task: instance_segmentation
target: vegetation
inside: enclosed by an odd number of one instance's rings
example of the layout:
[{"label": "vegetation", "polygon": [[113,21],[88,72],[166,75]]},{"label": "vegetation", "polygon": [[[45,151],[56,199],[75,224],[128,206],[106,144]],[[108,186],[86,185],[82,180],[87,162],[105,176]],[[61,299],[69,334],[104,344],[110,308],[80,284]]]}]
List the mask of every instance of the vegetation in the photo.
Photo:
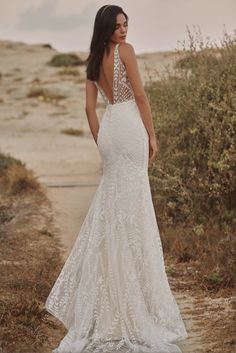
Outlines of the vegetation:
[{"label": "vegetation", "polygon": [[48,63],[51,66],[55,67],[59,67],[66,66],[64,67],[71,66],[75,66],[84,65],[85,63],[84,61],[75,54],[71,53],[62,53],[58,54],[55,54],[52,58]]},{"label": "vegetation", "polygon": [[41,47],[50,49],[54,50],[54,49],[50,43],[46,43],[41,45],[43,46]]},{"label": "vegetation", "polygon": [[0,269],[1,275],[0,298],[0,351],[7,353],[41,353],[49,352],[52,345],[48,333],[49,329],[58,330],[58,325],[42,307],[62,264],[58,242],[55,236],[50,210],[50,204],[46,197],[43,189],[36,179],[31,171],[27,170],[21,161],[10,156],[0,153]]},{"label": "vegetation", "polygon": [[0,190],[4,191],[5,194],[9,196],[12,195],[21,195],[27,192],[33,192],[37,191],[39,193],[43,193],[43,190],[40,184],[37,180],[32,171],[26,169],[24,164],[19,160],[14,158],[9,155],[6,155],[0,152],[0,182],[1,180]]},{"label": "vegetation", "polygon": [[183,51],[179,52],[182,56],[171,71],[168,67],[158,81],[151,81],[147,88],[147,93],[150,99],[156,133],[160,148],[156,162],[150,170],[150,179],[157,216],[160,221],[164,246],[167,252],[180,262],[194,262],[196,266],[194,274],[204,288],[209,290],[235,286],[236,246],[236,148],[235,144],[236,118],[236,34],[231,37],[224,33],[220,49],[217,45],[206,43],[202,39],[199,31],[193,35],[188,30],[190,43],[189,48],[184,45]]},{"label": "vegetation", "polygon": [[68,128],[66,129],[61,130],[61,133],[70,135],[75,136],[80,136],[84,135],[84,131],[80,129]]},{"label": "vegetation", "polygon": [[30,90],[27,96],[29,98],[36,98],[41,101],[52,103],[56,103],[59,101],[57,100],[65,99],[66,97],[65,95],[59,92],[55,91],[45,88],[43,88],[39,86],[33,86]]},{"label": "vegetation", "polygon": [[65,75],[80,77],[80,71],[77,69],[73,67],[69,66],[66,66],[59,71],[58,72],[59,75],[63,75],[67,76]]}]

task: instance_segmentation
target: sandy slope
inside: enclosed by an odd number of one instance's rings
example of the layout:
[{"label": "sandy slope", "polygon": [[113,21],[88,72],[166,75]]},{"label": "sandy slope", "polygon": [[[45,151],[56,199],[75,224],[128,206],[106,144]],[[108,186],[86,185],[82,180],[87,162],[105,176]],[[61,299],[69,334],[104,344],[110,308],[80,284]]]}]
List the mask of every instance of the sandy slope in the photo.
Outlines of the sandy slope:
[{"label": "sandy slope", "polygon": [[[33,169],[40,180],[48,186],[48,196],[53,202],[56,224],[61,228],[61,242],[65,250],[64,256],[67,256],[74,242],[98,184],[101,177],[101,163],[98,151],[90,133],[84,110],[85,99],[84,80],[85,75],[84,66],[79,68],[79,77],[62,76],[58,74],[59,69],[44,65],[56,51],[37,45],[26,45],[22,43],[14,43],[6,41],[0,41],[0,70],[1,74],[0,89],[0,150],[6,153],[8,152],[25,162],[28,168]],[[199,324],[196,313],[193,313],[195,298],[185,293],[175,293],[189,332],[189,339],[181,344],[184,353],[190,353],[205,352],[201,340],[203,328],[199,328]],[[145,64],[149,67],[154,75],[156,69],[162,69],[163,65],[173,60],[173,56],[169,53],[151,53],[137,56],[143,80],[146,81]],[[26,98],[31,88],[39,85],[64,94],[67,98],[61,100],[56,103],[40,101],[36,98]],[[68,128],[83,129],[84,133],[82,137],[69,136],[61,133],[61,129]],[[98,114],[101,118],[104,109],[100,96]],[[83,59],[86,53],[79,53]]]}]

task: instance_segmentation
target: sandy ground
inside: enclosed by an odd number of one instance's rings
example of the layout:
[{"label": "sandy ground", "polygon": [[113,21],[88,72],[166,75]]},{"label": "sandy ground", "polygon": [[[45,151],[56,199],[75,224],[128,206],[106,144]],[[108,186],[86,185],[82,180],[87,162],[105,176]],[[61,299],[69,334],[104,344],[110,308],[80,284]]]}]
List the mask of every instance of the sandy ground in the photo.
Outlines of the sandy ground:
[{"label": "sandy ground", "polygon": [[[57,51],[38,45],[27,45],[20,42],[0,41],[1,56],[0,61],[0,150],[24,161],[29,169],[33,169],[40,181],[48,185],[48,192],[57,212],[57,221],[62,226],[63,242],[68,250],[72,245],[81,223],[88,208],[93,194],[99,182],[101,175],[101,163],[97,147],[90,132],[84,109],[85,103],[85,66],[78,67],[78,75],[74,76],[66,75],[59,75],[60,68],[51,67],[46,64]],[[143,82],[147,81],[150,75],[156,76],[156,70],[163,70],[165,64],[173,62],[173,54],[165,52],[138,55],[138,61]],[[53,92],[62,94],[67,98],[52,102],[46,102],[36,98],[27,98],[27,94],[32,90],[39,87],[48,89]],[[81,129],[84,133],[82,137],[62,134],[61,130],[66,128]],[[98,114],[100,120],[105,107],[99,95]],[[84,60],[88,54],[83,52],[77,53]],[[65,216],[66,222],[62,221]]]},{"label": "sandy ground", "polygon": [[[102,170],[100,157],[95,143],[89,129],[84,109],[85,101],[85,91],[84,86],[85,66],[78,67],[79,76],[64,76],[58,74],[59,68],[53,68],[45,64],[55,54],[54,50],[38,45],[28,45],[0,40],[0,48],[1,52],[0,61],[0,151],[11,154],[25,162],[28,168],[33,170],[41,182],[48,186],[48,195],[53,204],[55,218],[55,222],[60,229],[61,237],[61,243],[64,248],[65,260],[71,249],[90,204],[101,177]],[[190,337],[186,341],[179,344],[184,353],[190,353],[207,352],[204,347],[202,337],[203,325],[199,324],[199,317],[197,313],[193,314],[195,298],[186,293],[175,293]],[[138,55],[138,60],[143,80],[148,79],[145,70],[146,65],[150,68],[150,72],[155,75],[155,70],[162,70],[165,64],[172,62],[173,57],[169,52]],[[67,97],[55,103],[41,101],[36,98],[27,98],[27,94],[32,88],[38,86],[47,88],[61,93]],[[84,131],[84,136],[73,136],[62,134],[61,130],[67,128],[80,129]],[[98,115],[101,119],[104,107],[100,96],[99,103]],[[78,53],[82,58],[86,57],[86,53]]]}]

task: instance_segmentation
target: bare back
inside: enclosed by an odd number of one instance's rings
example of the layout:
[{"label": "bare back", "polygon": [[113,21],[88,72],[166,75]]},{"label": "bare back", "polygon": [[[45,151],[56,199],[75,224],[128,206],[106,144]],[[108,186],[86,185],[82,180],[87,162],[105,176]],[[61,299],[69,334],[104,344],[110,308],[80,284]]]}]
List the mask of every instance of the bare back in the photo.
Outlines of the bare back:
[{"label": "bare back", "polygon": [[120,43],[117,43],[110,51],[109,56],[105,53],[103,57],[100,69],[99,81],[95,81],[96,84],[106,104],[114,104],[116,103],[134,99],[134,94],[129,80],[126,71],[124,63],[121,61],[118,48]]},{"label": "bare back", "polygon": [[114,56],[115,46],[110,49],[110,52],[108,56],[106,52],[105,52],[100,66],[100,70],[99,79],[97,82],[102,89],[106,95],[110,102],[113,102],[113,86],[114,66]]}]

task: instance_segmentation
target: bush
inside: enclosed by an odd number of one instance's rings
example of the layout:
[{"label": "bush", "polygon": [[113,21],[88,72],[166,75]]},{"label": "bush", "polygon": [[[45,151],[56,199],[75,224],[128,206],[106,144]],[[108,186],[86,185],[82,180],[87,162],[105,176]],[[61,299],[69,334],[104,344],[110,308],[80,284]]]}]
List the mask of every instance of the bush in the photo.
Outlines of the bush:
[{"label": "bush", "polygon": [[75,54],[70,53],[66,54],[65,53],[62,53],[54,55],[48,64],[55,67],[68,66],[73,66],[84,65],[84,61],[81,59]]},{"label": "bush", "polygon": [[80,75],[80,74],[79,70],[73,67],[67,66],[69,67],[65,67],[59,71],[58,72],[59,75],[67,75],[79,77]]},{"label": "bush", "polygon": [[70,135],[75,136],[80,136],[84,135],[84,131],[80,129],[68,128],[66,129],[61,130],[61,133]]},{"label": "bush", "polygon": [[13,157],[8,154],[4,154],[0,152],[0,175],[6,171],[10,166],[15,165],[25,166],[25,164],[20,161],[20,160]]},{"label": "bush", "polygon": [[[235,242],[232,236],[235,232],[236,200],[236,150],[235,146],[236,116],[236,34],[231,39],[226,33],[221,42],[222,48],[205,45],[197,33],[196,38],[190,34],[190,49],[182,51],[182,57],[171,72],[167,70],[159,81],[150,83],[147,87],[147,93],[150,98],[157,138],[160,146],[158,158],[150,171],[150,179],[155,206],[162,225],[169,229],[184,225],[182,232],[182,244],[179,248],[183,250],[182,258],[188,261],[192,258],[199,258],[208,252],[207,247],[227,237],[232,237],[232,252],[229,258],[231,272],[232,256],[235,256]],[[163,239],[165,247],[170,250],[173,237]],[[223,253],[213,253],[215,259],[212,268],[217,265]],[[206,242],[206,232],[211,233],[212,241]],[[211,224],[216,226],[213,233],[208,229]],[[220,264],[222,272],[224,264]],[[200,43],[200,51],[197,44]]]},{"label": "bush", "polygon": [[[8,155],[0,153],[0,181],[1,179],[0,192],[2,188],[9,195],[21,195],[23,194],[37,191],[39,193],[43,193],[43,189],[34,174],[31,170],[26,169],[25,163],[22,163],[20,160],[16,159],[8,154]],[[1,217],[1,208],[0,210],[0,219]]]},{"label": "bush", "polygon": [[43,88],[39,86],[34,86],[36,87],[32,87],[27,95],[28,98],[36,98],[41,101],[52,103],[57,103],[58,101],[59,100],[64,99],[67,97],[63,94],[56,90],[52,90],[47,88]]}]

